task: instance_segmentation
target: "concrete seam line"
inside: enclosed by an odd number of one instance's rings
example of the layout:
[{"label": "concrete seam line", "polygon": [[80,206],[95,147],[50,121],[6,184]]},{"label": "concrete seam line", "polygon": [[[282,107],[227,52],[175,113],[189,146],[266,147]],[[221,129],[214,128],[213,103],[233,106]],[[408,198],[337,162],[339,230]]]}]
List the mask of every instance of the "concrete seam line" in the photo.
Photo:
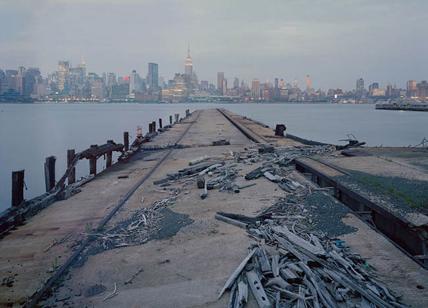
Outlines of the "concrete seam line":
[{"label": "concrete seam line", "polygon": [[[264,138],[260,136],[243,125],[240,124],[233,120],[230,116],[226,114],[225,110],[218,108],[217,111],[219,112],[233,125],[245,136],[250,140],[256,143],[267,143],[267,142]],[[259,138],[260,140],[257,139]]]}]

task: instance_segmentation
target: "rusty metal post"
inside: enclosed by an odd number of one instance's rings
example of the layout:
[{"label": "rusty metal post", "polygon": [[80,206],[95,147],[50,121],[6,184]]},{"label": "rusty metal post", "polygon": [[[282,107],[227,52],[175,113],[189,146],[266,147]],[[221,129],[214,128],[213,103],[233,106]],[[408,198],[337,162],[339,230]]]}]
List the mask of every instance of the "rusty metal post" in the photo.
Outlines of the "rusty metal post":
[{"label": "rusty metal post", "polygon": [[12,207],[16,207],[20,205],[24,200],[24,170],[21,170],[17,171],[13,171],[12,174],[12,198],[11,203]]},{"label": "rusty metal post", "polygon": [[174,124],[173,123],[173,116],[171,115],[170,114],[169,119],[170,125]]},{"label": "rusty metal post", "polygon": [[127,131],[123,133],[124,143],[124,150],[127,151],[129,150],[129,131],[128,133]]},{"label": "rusty metal post", "polygon": [[[68,150],[67,151],[67,168],[70,168],[72,165],[73,161],[75,158],[75,151],[74,149],[70,149]],[[76,178],[75,175],[76,175],[75,171],[75,167],[73,166],[68,175],[68,185],[75,183]]]},{"label": "rusty metal post", "polygon": [[163,125],[162,124],[162,120],[163,119],[159,118],[159,129],[162,129]]},{"label": "rusty metal post", "polygon": [[[107,152],[106,157],[106,168],[108,168],[112,166],[112,151],[108,151],[110,152]],[[107,143],[113,143],[113,140],[108,140]]]},{"label": "rusty metal post", "polygon": [[45,159],[44,169],[45,175],[45,182],[46,192],[48,192],[55,187],[55,167],[56,157],[54,156],[50,156]]},{"label": "rusty metal post", "polygon": [[[89,159],[90,174],[92,175],[96,175],[97,173],[97,158],[95,157],[93,157]],[[95,148],[98,146],[96,145],[91,145],[90,148]]]}]

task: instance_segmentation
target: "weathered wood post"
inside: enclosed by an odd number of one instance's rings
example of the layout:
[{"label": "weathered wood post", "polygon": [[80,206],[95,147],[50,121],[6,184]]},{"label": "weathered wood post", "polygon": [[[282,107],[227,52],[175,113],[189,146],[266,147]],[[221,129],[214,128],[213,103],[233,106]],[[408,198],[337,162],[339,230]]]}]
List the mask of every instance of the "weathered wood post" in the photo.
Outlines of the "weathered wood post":
[{"label": "weathered wood post", "polygon": [[[97,158],[98,157],[94,156],[90,158],[89,161],[90,174],[92,175],[96,175],[97,171]],[[97,148],[97,145],[91,145],[90,148]]]},{"label": "weathered wood post", "polygon": [[153,121],[152,124],[153,131],[155,134],[156,130],[156,121]]},{"label": "weathered wood post", "polygon": [[151,133],[152,131],[152,123],[149,123],[149,131],[147,132]]},{"label": "weathered wood post", "polygon": [[55,167],[56,157],[54,156],[50,156],[46,158],[44,166],[45,176],[45,182],[46,192],[48,192],[55,187]]},{"label": "weathered wood post", "polygon": [[[112,151],[108,151],[110,152],[107,152],[106,157],[106,168],[108,168],[112,166]],[[113,140],[107,140],[108,145],[109,144],[113,143]]]},{"label": "weathered wood post", "polygon": [[162,123],[162,119],[160,117],[159,120],[159,129],[162,129],[163,127]]},{"label": "weathered wood post", "polygon": [[178,123],[179,121],[179,115],[177,112],[175,115],[175,123]]},{"label": "weathered wood post", "polygon": [[11,203],[12,207],[16,207],[20,205],[24,200],[24,170],[21,170],[17,171],[13,171],[12,174],[12,198]]},{"label": "weathered wood post", "polygon": [[[70,149],[68,150],[67,151],[67,168],[70,168],[72,165],[73,161],[75,158],[75,151],[74,149]],[[73,166],[68,175],[68,185],[75,183],[76,178],[75,177],[76,173],[75,172],[75,167]]]},{"label": "weathered wood post", "polygon": [[190,110],[188,109],[185,110],[186,116],[187,117],[191,116],[190,115]]},{"label": "weathered wood post", "polygon": [[171,115],[170,114],[169,119],[170,125],[174,124],[173,123],[173,116]]},{"label": "weathered wood post", "polygon": [[124,151],[128,151],[129,149],[129,131],[128,133],[127,131],[123,133],[124,143]]}]

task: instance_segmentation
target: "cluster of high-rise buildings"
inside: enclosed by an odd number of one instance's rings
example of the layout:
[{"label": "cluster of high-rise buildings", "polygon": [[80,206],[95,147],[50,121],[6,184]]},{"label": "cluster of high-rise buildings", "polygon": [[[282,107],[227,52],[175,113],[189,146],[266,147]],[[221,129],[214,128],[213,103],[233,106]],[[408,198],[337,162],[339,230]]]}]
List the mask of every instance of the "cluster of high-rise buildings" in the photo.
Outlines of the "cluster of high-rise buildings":
[{"label": "cluster of high-rise buildings", "polygon": [[227,78],[224,72],[217,72],[216,85],[205,80],[199,81],[194,69],[192,59],[189,48],[184,63],[184,73],[176,73],[172,79],[165,81],[159,74],[159,67],[157,63],[148,63],[146,76],[141,76],[136,70],[132,70],[129,75],[121,76],[111,72],[100,75],[92,72],[87,72],[86,65],[83,60],[76,66],[72,66],[69,61],[59,61],[56,71],[43,77],[38,68],[28,68],[20,67],[16,70],[10,69],[4,71],[0,69],[0,101],[26,101],[37,100],[60,101],[126,101],[149,102],[161,101],[166,102],[201,101],[262,101],[305,102],[328,101],[337,102],[346,101],[361,102],[369,100],[407,98],[424,100],[428,99],[428,85],[427,81],[418,82],[414,80],[408,80],[406,90],[388,84],[385,88],[381,88],[377,82],[373,82],[366,88],[363,78],[357,79],[355,90],[345,91],[341,89],[317,90],[313,88],[311,76],[306,75],[303,89],[300,88],[297,80],[287,82],[282,78],[274,78],[273,82],[254,79],[248,83],[235,77],[231,79]]},{"label": "cluster of high-rise buildings", "polygon": [[390,99],[407,98],[425,100],[428,98],[428,82],[424,80],[419,82],[415,80],[409,80],[406,84],[406,88],[399,88],[395,85],[387,84],[384,88],[380,86],[378,82],[374,82],[369,85],[367,89],[365,87],[365,83],[363,78],[359,78],[356,82],[355,94],[354,95],[356,99]]}]

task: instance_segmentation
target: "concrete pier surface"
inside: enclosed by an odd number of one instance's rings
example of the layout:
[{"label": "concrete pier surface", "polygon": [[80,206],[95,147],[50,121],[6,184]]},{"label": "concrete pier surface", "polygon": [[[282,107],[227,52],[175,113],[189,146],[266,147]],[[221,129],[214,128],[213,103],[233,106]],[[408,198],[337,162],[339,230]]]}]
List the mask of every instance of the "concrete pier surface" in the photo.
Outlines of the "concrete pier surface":
[{"label": "concrete pier surface", "polygon": [[[254,216],[287,193],[276,184],[262,177],[250,182],[257,184],[234,193],[212,189],[204,200],[194,177],[178,179],[165,186],[158,185],[167,175],[188,167],[190,161],[203,157],[213,157],[219,160],[234,160],[234,153],[256,150],[264,144],[291,150],[305,146],[293,139],[276,136],[271,128],[226,110],[207,109],[193,111],[191,115],[155,137],[126,163],[118,163],[80,188],[81,192],[65,200],[56,202],[33,217],[0,240],[0,306],[44,305],[49,306],[144,307],[225,307],[229,300],[228,295],[218,299],[218,295],[225,282],[246,255],[252,240],[243,229],[215,219],[216,212],[226,212]],[[314,189],[333,186],[322,182],[333,179],[391,213],[422,230],[426,230],[427,190],[423,191],[428,185],[426,149],[357,148],[348,152],[346,157],[336,150],[328,155],[298,158],[306,172],[290,171],[290,176],[300,183]],[[326,196],[345,212],[341,220],[345,229],[337,233],[336,238],[343,239],[355,253],[359,254],[376,269],[378,278],[403,299],[403,303],[417,307],[428,307],[428,271],[406,251],[395,244],[366,220],[368,209],[356,209],[338,202],[333,196]],[[153,230],[146,229],[131,243],[124,237],[122,246],[108,246],[109,240],[103,230],[120,230],[120,225],[134,218],[137,213],[145,213],[135,223],[125,224],[128,231],[132,231],[148,220],[154,221]],[[263,163],[235,161],[239,174],[235,181],[243,187],[247,182],[243,176]],[[34,300],[50,281],[50,292]],[[94,245],[93,237],[104,238],[104,246]],[[164,206],[159,215],[149,210],[154,206]],[[340,224],[336,221],[327,221],[329,229]],[[249,307],[257,307],[254,298],[250,296]],[[220,140],[227,141],[216,145],[212,143]],[[428,255],[427,250],[416,257]],[[63,267],[65,272],[57,273]]]}]

